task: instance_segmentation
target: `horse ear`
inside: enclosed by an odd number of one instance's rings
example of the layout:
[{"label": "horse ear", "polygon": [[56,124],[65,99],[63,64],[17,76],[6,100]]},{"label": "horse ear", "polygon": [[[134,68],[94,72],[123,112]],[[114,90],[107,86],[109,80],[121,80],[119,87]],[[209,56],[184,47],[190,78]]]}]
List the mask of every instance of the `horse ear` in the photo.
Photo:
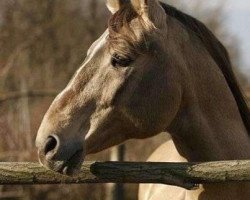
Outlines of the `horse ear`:
[{"label": "horse ear", "polygon": [[160,28],[165,24],[166,24],[166,14],[164,10],[160,4],[158,0],[131,0],[131,2],[134,8],[138,14],[145,17],[153,23],[155,27]]},{"label": "horse ear", "polygon": [[128,0],[107,0],[107,3],[106,4],[108,8],[111,12],[113,14],[119,10],[122,6],[123,4],[128,3]]}]

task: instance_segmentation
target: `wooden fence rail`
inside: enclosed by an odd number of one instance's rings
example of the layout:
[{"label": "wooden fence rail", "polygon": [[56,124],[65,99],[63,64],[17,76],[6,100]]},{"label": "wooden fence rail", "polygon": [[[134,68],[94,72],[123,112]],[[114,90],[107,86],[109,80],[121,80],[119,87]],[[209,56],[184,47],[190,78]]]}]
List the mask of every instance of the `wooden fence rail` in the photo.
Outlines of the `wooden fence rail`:
[{"label": "wooden fence rail", "polygon": [[197,184],[240,181],[250,181],[250,161],[223,161],[221,162],[195,163],[155,163],[123,162],[87,162],[82,166],[81,170],[77,175],[73,177],[62,175],[46,169],[37,163],[0,163],[0,185],[17,184],[19,185],[24,184],[70,184],[93,183],[159,183],[180,186],[189,189],[193,189]]}]

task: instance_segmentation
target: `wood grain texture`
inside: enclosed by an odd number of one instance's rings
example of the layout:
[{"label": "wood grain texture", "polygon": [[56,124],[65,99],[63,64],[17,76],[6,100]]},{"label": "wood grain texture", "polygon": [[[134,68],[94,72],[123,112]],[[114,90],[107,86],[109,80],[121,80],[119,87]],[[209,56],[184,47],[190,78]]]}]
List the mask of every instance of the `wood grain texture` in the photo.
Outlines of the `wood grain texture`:
[{"label": "wood grain texture", "polygon": [[19,185],[26,184],[71,184],[94,183],[159,183],[178,186],[193,190],[197,184],[208,183],[250,181],[250,161],[223,161],[221,162],[195,163],[172,163],[128,162],[85,162],[82,166],[81,171],[74,176],[65,176],[47,169],[36,163],[0,163],[0,185],[17,184]]}]

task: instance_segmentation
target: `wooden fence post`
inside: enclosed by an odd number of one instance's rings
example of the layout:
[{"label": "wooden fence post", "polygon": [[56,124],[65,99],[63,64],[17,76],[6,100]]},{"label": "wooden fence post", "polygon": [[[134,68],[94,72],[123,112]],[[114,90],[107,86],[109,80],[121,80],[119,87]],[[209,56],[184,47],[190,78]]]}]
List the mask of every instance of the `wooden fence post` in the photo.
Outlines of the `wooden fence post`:
[{"label": "wooden fence post", "polygon": [[[106,185],[106,195],[105,200],[123,200],[125,199],[124,194],[124,188],[122,183],[109,183],[107,184]],[[125,144],[123,144],[112,148],[110,152],[110,161],[124,161],[125,151]]]}]

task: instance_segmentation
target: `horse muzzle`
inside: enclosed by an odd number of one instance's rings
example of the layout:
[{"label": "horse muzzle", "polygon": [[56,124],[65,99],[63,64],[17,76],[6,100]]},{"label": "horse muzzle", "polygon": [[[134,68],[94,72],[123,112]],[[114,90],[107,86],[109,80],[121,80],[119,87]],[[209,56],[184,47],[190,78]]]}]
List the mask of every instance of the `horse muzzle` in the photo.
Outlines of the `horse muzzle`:
[{"label": "horse muzzle", "polygon": [[38,149],[38,154],[40,163],[47,168],[60,173],[67,175],[73,175],[77,173],[80,169],[82,163],[84,159],[85,153],[83,146],[83,144],[77,140],[75,140],[67,141],[67,143],[63,143],[57,135],[51,135],[43,142],[39,141],[39,145],[37,145]]}]

